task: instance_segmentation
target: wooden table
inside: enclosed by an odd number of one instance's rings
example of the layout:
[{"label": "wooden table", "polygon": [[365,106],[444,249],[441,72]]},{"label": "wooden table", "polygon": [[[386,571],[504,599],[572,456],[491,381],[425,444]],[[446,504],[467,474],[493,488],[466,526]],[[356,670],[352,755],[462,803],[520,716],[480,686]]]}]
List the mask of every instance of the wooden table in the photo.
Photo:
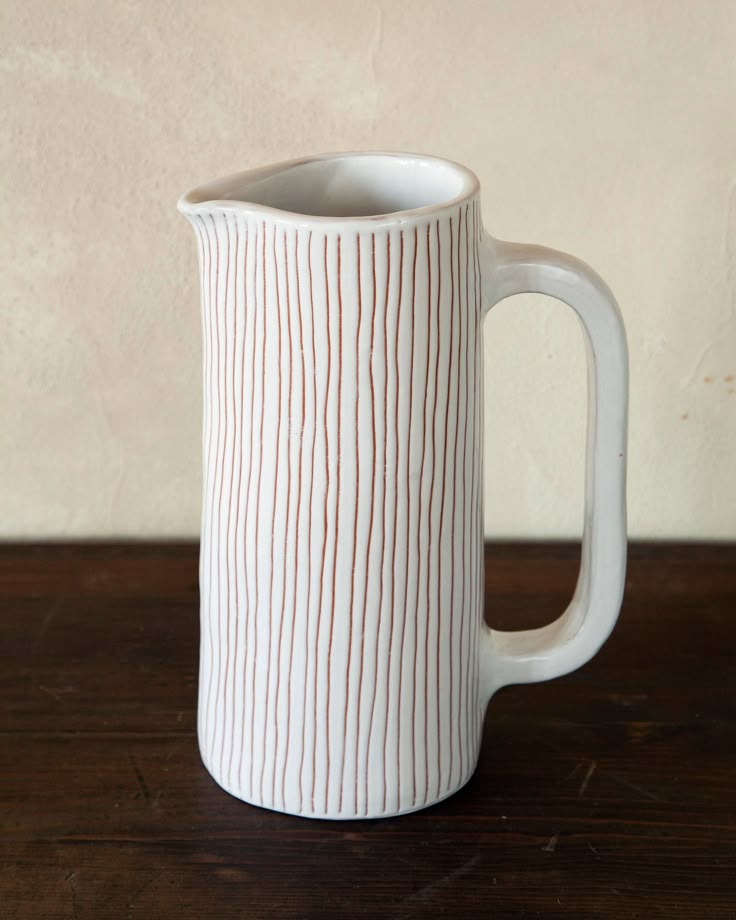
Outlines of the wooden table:
[{"label": "wooden table", "polygon": [[[626,601],[618,627],[599,657],[577,673],[548,684],[503,689],[490,705],[481,760],[474,780],[453,798],[424,812],[389,820],[343,823],[315,822],[262,811],[235,800],[217,788],[200,763],[195,734],[198,628],[197,549],[194,545],[13,546],[0,547],[0,610],[2,615],[0,793],[0,918],[306,918],[592,918],[736,918],[736,546],[634,546],[631,551]],[[494,626],[537,625],[559,614],[574,585],[578,550],[566,545],[490,545],[487,550],[487,612]]]}]

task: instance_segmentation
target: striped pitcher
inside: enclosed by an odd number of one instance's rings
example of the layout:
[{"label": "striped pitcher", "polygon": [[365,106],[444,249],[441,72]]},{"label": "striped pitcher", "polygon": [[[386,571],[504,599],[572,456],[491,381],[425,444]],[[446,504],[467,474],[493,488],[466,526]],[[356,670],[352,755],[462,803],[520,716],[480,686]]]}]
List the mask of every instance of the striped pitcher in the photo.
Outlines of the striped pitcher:
[{"label": "striped pitcher", "polygon": [[[616,302],[602,280],[580,261],[549,249],[498,242],[482,229],[478,179],[463,166],[433,157],[387,153],[356,153],[314,157],[242,173],[202,186],[180,198],[179,207],[195,230],[199,256],[204,347],[203,494],[200,567],[201,613],[198,736],[203,763],[222,788],[246,802],[299,816],[339,819],[376,818],[422,809],[456,792],[471,776],[478,760],[485,708],[501,685],[547,679],[579,667],[594,654],[613,628],[622,600],[625,566],[626,339]],[[573,599],[558,621],[541,629],[504,634],[484,625],[482,323],[489,308],[507,295],[538,291],[567,301],[581,318],[589,353],[589,411],[585,525],[580,575]]]}]

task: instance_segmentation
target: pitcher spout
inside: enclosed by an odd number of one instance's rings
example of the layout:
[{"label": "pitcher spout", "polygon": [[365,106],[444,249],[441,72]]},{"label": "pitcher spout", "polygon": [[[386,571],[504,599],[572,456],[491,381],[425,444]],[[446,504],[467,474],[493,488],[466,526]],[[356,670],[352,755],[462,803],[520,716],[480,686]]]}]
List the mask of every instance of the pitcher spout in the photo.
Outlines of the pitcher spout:
[{"label": "pitcher spout", "polygon": [[301,161],[293,161],[284,163],[242,171],[201,185],[182,195],[177,202],[178,210],[185,216],[189,217],[199,214],[222,210],[233,210],[255,212],[267,209],[258,200],[258,188],[262,182],[277,175],[287,166],[296,165]]}]

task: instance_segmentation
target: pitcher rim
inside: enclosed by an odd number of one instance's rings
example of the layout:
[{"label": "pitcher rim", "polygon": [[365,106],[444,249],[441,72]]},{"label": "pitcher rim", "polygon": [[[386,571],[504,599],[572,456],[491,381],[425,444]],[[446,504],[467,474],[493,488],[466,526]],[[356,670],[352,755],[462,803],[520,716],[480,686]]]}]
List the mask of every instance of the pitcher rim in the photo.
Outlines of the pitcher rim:
[{"label": "pitcher rim", "polygon": [[[287,160],[230,174],[195,187],[181,196],[177,203],[178,210],[186,216],[217,211],[227,211],[256,216],[268,216],[278,221],[301,225],[377,226],[401,223],[436,215],[452,210],[477,196],[480,189],[480,182],[475,173],[467,167],[453,160],[438,156],[408,152],[377,150],[358,150],[352,151],[317,154]],[[241,199],[224,197],[224,193],[246,182],[253,182],[294,168],[321,161],[356,159],[363,157],[389,158],[407,162],[417,161],[439,167],[448,168],[456,173],[461,182],[458,193],[436,203],[410,208],[365,215],[336,216],[304,213],[275,207]]]}]

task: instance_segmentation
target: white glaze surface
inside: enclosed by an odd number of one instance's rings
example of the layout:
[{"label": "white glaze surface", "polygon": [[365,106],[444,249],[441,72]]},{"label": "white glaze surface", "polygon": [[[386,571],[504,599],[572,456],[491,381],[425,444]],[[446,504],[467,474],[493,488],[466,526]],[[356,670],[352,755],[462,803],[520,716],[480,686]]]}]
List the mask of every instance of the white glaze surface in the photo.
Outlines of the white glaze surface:
[{"label": "white glaze surface", "polygon": [[[202,608],[199,733],[203,760],[222,787],[249,802],[306,816],[344,818],[398,814],[436,802],[465,784],[477,761],[484,711],[491,693],[504,683],[542,679],[575,668],[595,652],[616,621],[623,583],[626,356],[621,320],[608,290],[580,263],[550,251],[497,243],[482,233],[477,182],[471,172],[447,161],[403,155],[358,154],[279,165],[201,187],[179,201],[197,234],[201,269],[205,357],[204,492],[201,570]],[[482,622],[482,318],[493,302],[519,290],[541,290],[570,301],[589,330],[598,375],[609,384],[593,401],[588,488],[590,507],[579,587],[570,609],[552,629],[516,635],[490,633]],[[326,214],[309,215],[276,207],[318,209],[323,194]],[[250,191],[258,201],[232,198]],[[386,213],[365,213],[379,203]]]}]

